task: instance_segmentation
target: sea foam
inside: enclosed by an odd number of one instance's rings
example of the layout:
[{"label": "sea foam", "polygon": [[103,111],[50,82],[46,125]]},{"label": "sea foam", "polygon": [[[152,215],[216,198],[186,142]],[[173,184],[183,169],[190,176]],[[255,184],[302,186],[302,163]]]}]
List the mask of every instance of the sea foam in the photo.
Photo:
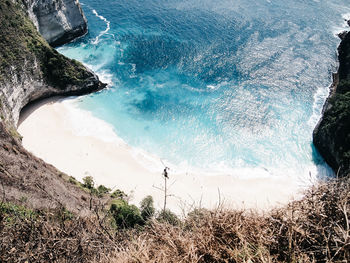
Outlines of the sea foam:
[{"label": "sea foam", "polygon": [[106,29],[100,32],[98,36],[91,42],[95,45],[97,45],[98,44],[100,39],[103,35],[107,34],[110,29],[110,21],[109,21],[104,17],[98,14],[96,10],[94,8],[92,11],[96,16],[97,17],[106,23]]},{"label": "sea foam", "polygon": [[80,109],[78,106],[79,100],[82,98],[72,97],[71,98],[63,99],[59,102],[64,106],[67,111],[66,121],[68,122],[67,128],[68,126],[76,136],[84,136],[93,137],[101,141],[117,143],[119,145],[127,145],[121,138],[117,136],[114,130],[113,126],[102,120],[93,116],[93,114],[88,111]]},{"label": "sea foam", "polygon": [[79,108],[79,97],[72,97],[60,101],[67,111],[66,121],[68,122],[66,127],[72,131],[77,136],[88,136],[106,142],[115,144],[128,150],[130,155],[136,160],[145,168],[151,172],[161,172],[166,167],[170,168],[169,173],[176,174],[194,174],[204,176],[210,176],[225,175],[243,179],[250,179],[278,177],[284,176],[295,182],[302,186],[310,185],[318,178],[326,177],[331,173],[331,169],[322,165],[311,165],[299,173],[296,178],[296,170],[285,167],[283,169],[274,167],[262,167],[250,168],[248,167],[234,168],[227,166],[224,162],[212,164],[205,169],[193,166],[185,162],[175,165],[170,161],[150,153],[140,148],[128,146],[124,140],[117,135],[112,125],[96,117],[90,112]]},{"label": "sea foam", "polygon": [[[259,0],[252,2],[240,0],[219,2],[191,0],[185,2],[158,0],[156,7],[151,0],[141,3],[135,0],[110,2],[85,0],[88,19],[97,22],[89,25],[90,33],[80,42],[73,43],[60,51],[83,62],[97,72],[101,80],[109,84],[108,90],[92,96],[83,98],[73,106],[93,111],[89,117],[97,116],[111,125],[106,131],[100,131],[94,136],[120,137],[131,146],[130,151],[133,156],[151,170],[158,171],[168,165],[173,173],[192,173],[211,176],[219,174],[243,178],[287,177],[301,182],[332,173],[313,149],[312,142],[312,131],[321,115],[322,106],[329,92],[330,76],[336,67],[335,49],[340,40],[334,35],[346,28],[346,22],[342,21],[338,6],[345,6],[345,1],[304,1],[293,3],[280,0],[273,1]],[[344,14],[343,20],[350,15]]]}]

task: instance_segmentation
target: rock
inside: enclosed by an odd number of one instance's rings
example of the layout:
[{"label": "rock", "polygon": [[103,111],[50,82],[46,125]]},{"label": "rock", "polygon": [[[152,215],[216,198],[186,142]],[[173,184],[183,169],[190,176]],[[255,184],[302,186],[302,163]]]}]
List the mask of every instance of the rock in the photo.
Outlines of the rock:
[{"label": "rock", "polygon": [[315,128],[313,134],[313,142],[317,149],[336,174],[341,177],[347,176],[350,172],[350,33],[344,31],[341,35],[342,40],[338,48],[339,58],[339,66],[338,73],[333,78],[333,83],[330,95],[325,104],[323,110],[323,116]]},{"label": "rock", "polygon": [[58,46],[68,42],[87,33],[87,21],[84,15],[78,0],[25,0],[29,16],[41,34],[48,42],[51,46]]},{"label": "rock", "polygon": [[347,35],[347,31],[344,31],[338,34],[338,36],[339,38],[343,40],[346,36]]},{"label": "rock", "polygon": [[[102,89],[105,85],[101,83],[96,75],[78,62],[67,58],[60,54],[55,49],[51,48],[38,32],[29,19],[35,17],[36,8],[41,7],[40,14],[52,14],[53,20],[57,22],[58,17],[66,22],[62,24],[55,23],[51,26],[46,26],[45,31],[51,28],[55,31],[56,39],[56,44],[59,39],[57,37],[60,31],[62,35],[64,25],[69,25],[66,29],[86,23],[81,12],[78,1],[64,0],[35,0],[32,2],[27,1],[24,7],[21,1],[17,0],[12,4],[7,4],[1,1],[0,4],[0,21],[2,21],[0,28],[0,36],[7,36],[0,43],[0,102],[3,106],[0,112],[3,118],[16,127],[21,109],[26,105],[32,101],[56,95],[79,95],[88,93]],[[32,8],[34,9],[34,14],[27,16],[24,11]],[[45,21],[39,15],[38,19],[39,27],[41,22]],[[62,16],[54,15],[57,13],[62,13]],[[73,20],[69,20],[70,16],[75,18]],[[25,25],[23,28],[16,25]],[[72,32],[68,35],[73,36]],[[64,14],[70,14],[65,17]]]}]

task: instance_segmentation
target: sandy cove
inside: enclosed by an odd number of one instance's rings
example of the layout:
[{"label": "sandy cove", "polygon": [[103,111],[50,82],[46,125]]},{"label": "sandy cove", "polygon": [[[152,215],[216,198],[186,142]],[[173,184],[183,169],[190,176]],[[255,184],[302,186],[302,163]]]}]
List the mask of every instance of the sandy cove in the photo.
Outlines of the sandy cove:
[{"label": "sandy cove", "polygon": [[[131,195],[131,203],[138,204],[146,195],[152,195],[155,201],[156,208],[161,209],[163,205],[164,193],[157,188],[163,188],[164,182],[162,175],[163,164],[155,157],[153,162],[147,165],[144,155],[135,153],[132,148],[124,143],[115,135],[115,139],[107,141],[88,134],[77,134],[77,124],[71,117],[71,112],[67,104],[72,99],[64,100],[60,98],[46,100],[26,108],[22,114],[18,131],[23,137],[23,146],[33,154],[56,167],[63,172],[81,181],[84,176],[92,175],[97,185],[102,184],[113,189],[119,189]],[[170,195],[167,207],[177,213],[181,213],[195,207],[215,208],[220,202],[229,208],[250,208],[267,209],[285,204],[292,199],[300,196],[300,191],[303,187],[295,180],[288,178],[269,177],[244,179],[234,175],[206,175],[196,174],[190,171],[184,172],[176,172],[170,169],[168,185]],[[94,117],[88,112],[77,109],[79,114],[83,114],[90,126],[98,127],[102,125],[109,125]]]}]

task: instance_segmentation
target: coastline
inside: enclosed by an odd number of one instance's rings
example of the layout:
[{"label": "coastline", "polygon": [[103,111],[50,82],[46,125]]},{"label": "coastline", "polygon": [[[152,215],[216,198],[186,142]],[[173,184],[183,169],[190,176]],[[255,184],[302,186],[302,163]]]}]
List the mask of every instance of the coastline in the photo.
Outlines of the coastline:
[{"label": "coastline", "polygon": [[[97,185],[102,184],[114,190],[119,189],[130,195],[130,202],[137,205],[146,195],[153,195],[156,209],[161,209],[163,205],[163,199],[164,193],[158,189],[163,187],[164,181],[161,174],[163,166],[161,162],[154,164],[155,160],[149,160],[154,165],[145,165],[143,155],[138,154],[114,134],[114,138],[109,137],[108,141],[84,132],[83,126],[77,135],[77,125],[70,116],[72,113],[68,107],[72,107],[71,102],[72,98],[65,99],[59,98],[51,98],[29,106],[23,111],[18,129],[19,133],[23,136],[23,146],[29,151],[46,162],[51,164],[63,172],[74,177],[79,180],[88,175],[93,177]],[[288,177],[280,178],[276,176],[257,178],[243,178],[222,174],[208,176],[189,171],[176,174],[170,169],[168,185],[171,196],[167,199],[168,208],[179,214],[187,212],[195,207],[214,208],[221,204],[226,208],[267,210],[276,207],[282,206],[294,199],[298,199],[302,196],[301,192],[308,186]],[[82,118],[87,118],[88,125],[99,127],[106,125],[103,121],[93,117],[90,113],[77,109]]]}]

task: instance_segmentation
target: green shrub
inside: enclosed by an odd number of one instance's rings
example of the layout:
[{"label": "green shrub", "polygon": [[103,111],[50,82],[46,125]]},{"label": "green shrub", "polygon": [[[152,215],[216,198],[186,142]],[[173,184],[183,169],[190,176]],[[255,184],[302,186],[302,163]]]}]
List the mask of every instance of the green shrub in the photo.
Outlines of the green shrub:
[{"label": "green shrub", "polygon": [[99,195],[101,196],[110,192],[111,190],[112,189],[105,187],[107,186],[102,185],[99,185],[97,189]]},{"label": "green shrub", "polygon": [[329,137],[335,150],[335,162],[330,163],[333,169],[337,170],[341,167],[341,173],[345,175],[350,172],[350,135],[350,125],[349,127],[350,119],[350,92],[346,92],[345,94],[337,94],[332,97],[329,101],[332,106],[325,112],[319,129],[324,137]]},{"label": "green shrub", "polygon": [[110,196],[111,198],[118,199],[125,199],[127,196],[127,194],[126,194],[122,191],[118,189],[114,191]]},{"label": "green shrub", "polygon": [[143,219],[144,220],[146,221],[153,217],[155,213],[155,211],[153,197],[149,195],[150,196],[146,196],[141,202],[140,205],[141,215]]},{"label": "green shrub", "polygon": [[0,216],[1,220],[5,220],[7,224],[11,225],[15,223],[17,218],[18,219],[33,219],[37,217],[37,213],[31,209],[21,205],[17,205],[12,203],[0,203]]},{"label": "green shrub", "polygon": [[165,222],[175,226],[175,225],[179,225],[181,221],[180,220],[177,216],[177,215],[170,211],[171,210],[165,209],[160,212],[157,218],[158,221],[163,223]]},{"label": "green shrub", "polygon": [[79,182],[76,180],[77,179],[72,176],[70,176],[68,180],[69,182],[75,185],[79,185]]},{"label": "green shrub", "polygon": [[144,224],[144,220],[141,216],[140,210],[134,205],[132,205],[128,204],[125,200],[120,199],[118,200],[114,200],[110,207],[110,211],[115,221],[116,225],[120,228],[132,228],[136,226],[137,225],[142,225]]},{"label": "green shrub", "polygon": [[84,187],[91,190],[94,188],[94,181],[92,176],[87,176],[83,178],[83,187]]}]

